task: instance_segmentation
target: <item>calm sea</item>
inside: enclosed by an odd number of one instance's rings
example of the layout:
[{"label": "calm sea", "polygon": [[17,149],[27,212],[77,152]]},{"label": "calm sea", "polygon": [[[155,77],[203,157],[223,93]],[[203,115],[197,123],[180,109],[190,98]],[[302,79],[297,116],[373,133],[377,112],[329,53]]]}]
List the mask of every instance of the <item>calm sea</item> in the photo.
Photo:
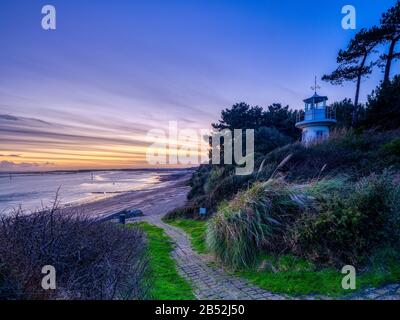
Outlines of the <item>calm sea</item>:
[{"label": "calm sea", "polygon": [[0,214],[12,210],[21,206],[24,211],[29,211],[51,206],[58,190],[60,205],[62,206],[93,201],[100,198],[111,197],[121,193],[163,186],[163,184],[160,180],[161,176],[173,174],[175,171],[158,171],[137,170],[133,171],[108,171],[74,172],[40,173],[8,174],[0,173]]}]

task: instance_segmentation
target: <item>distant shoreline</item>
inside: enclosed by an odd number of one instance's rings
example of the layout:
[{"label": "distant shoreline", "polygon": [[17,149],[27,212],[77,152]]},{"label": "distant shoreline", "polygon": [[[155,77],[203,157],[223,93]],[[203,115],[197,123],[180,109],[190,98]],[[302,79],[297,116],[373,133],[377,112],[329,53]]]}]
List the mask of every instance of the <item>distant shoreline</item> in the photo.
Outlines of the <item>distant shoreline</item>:
[{"label": "distant shoreline", "polygon": [[106,171],[115,172],[120,171],[124,172],[137,171],[143,171],[162,172],[177,171],[196,170],[198,167],[189,167],[185,168],[141,168],[119,169],[89,169],[67,170],[60,170],[38,171],[0,171],[0,175],[10,175],[10,174],[14,175],[25,174],[58,174],[62,173],[69,174],[79,173],[100,172]]}]

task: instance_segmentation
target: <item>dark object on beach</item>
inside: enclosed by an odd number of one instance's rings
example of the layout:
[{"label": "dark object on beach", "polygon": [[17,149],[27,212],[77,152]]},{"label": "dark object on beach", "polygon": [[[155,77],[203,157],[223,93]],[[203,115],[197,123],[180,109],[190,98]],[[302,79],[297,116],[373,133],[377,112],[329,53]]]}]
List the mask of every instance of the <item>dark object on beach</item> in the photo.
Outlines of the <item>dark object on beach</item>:
[{"label": "dark object on beach", "polygon": [[127,219],[134,217],[141,216],[143,216],[143,212],[141,210],[135,209],[126,209],[119,213],[120,214],[124,214]]},{"label": "dark object on beach", "polygon": [[124,225],[126,221],[126,215],[124,214],[120,214],[119,217],[119,223]]},{"label": "dark object on beach", "polygon": [[140,216],[143,216],[143,212],[141,210],[135,209],[126,209],[110,215],[109,215],[98,220],[100,222],[111,221],[109,220],[118,219],[120,222],[120,216],[123,215],[125,216],[125,220],[128,219]]}]

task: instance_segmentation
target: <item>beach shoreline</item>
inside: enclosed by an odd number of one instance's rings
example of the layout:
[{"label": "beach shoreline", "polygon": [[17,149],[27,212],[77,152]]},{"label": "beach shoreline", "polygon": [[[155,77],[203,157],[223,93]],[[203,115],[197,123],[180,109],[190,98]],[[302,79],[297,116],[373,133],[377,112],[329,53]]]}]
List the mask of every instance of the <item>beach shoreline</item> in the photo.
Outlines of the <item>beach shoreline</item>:
[{"label": "beach shoreline", "polygon": [[192,175],[193,170],[186,170],[179,173],[173,173],[160,176],[160,183],[151,188],[139,190],[118,194],[114,196],[85,203],[65,207],[59,210],[66,212],[74,212],[99,219],[102,219],[124,210],[129,209],[134,209],[141,210],[145,216],[163,215],[176,208],[185,204],[190,187],[186,184]]}]

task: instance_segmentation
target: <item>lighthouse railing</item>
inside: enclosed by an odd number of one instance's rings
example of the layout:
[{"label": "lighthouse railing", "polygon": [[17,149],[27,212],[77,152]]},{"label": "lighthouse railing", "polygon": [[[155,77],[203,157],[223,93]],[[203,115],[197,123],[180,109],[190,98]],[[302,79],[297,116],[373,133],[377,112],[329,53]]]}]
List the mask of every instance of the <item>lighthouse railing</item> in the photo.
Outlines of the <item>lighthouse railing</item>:
[{"label": "lighthouse railing", "polygon": [[309,109],[306,111],[300,110],[302,111],[297,112],[296,117],[296,123],[307,121],[315,121],[332,120],[336,120],[336,112],[335,108],[331,107],[326,107],[322,108],[317,108]]}]

